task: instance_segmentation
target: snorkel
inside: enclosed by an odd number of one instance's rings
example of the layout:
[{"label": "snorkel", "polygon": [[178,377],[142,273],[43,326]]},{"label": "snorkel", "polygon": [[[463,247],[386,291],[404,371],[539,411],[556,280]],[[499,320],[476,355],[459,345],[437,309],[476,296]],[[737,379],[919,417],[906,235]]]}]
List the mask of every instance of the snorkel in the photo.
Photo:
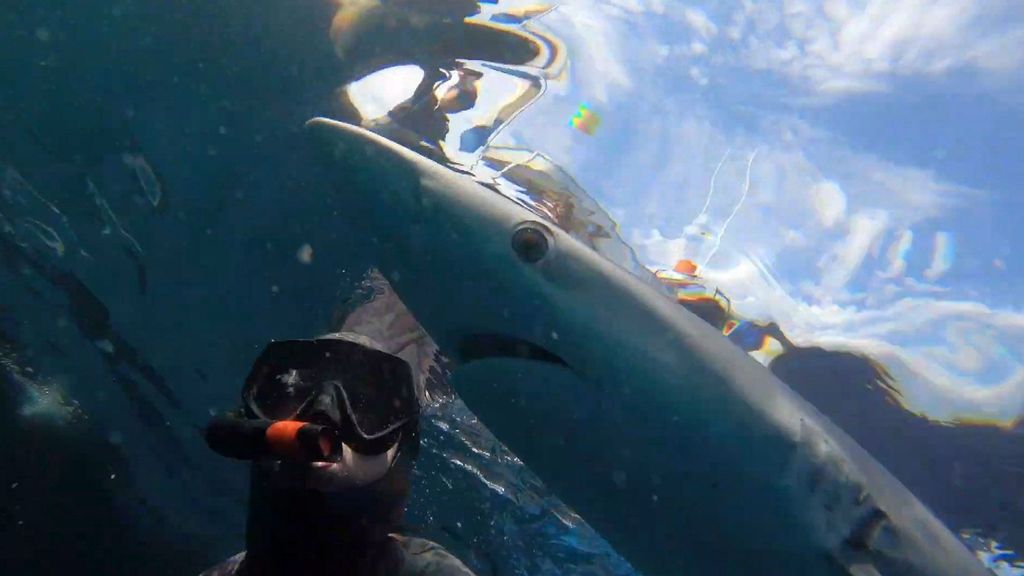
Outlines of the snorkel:
[{"label": "snorkel", "polygon": [[213,418],[206,428],[204,436],[208,446],[217,453],[228,458],[253,461],[261,459],[284,460],[299,462],[330,462],[339,460],[344,452],[338,429],[305,422],[289,420],[278,421],[242,418],[225,414]]},{"label": "snorkel", "polygon": [[[274,465],[278,472],[282,471],[280,463],[286,464],[285,471],[290,465],[293,472],[308,469],[316,473],[304,475],[302,480],[308,487],[328,491],[368,484],[384,476],[395,463],[401,447],[407,452],[415,453],[415,443],[403,442],[401,437],[381,454],[362,454],[343,442],[338,428],[291,420],[277,421],[252,419],[226,414],[214,417],[207,426],[204,435],[207,445],[219,455],[234,459]],[[414,430],[410,429],[405,432],[410,441],[416,438]]]}]

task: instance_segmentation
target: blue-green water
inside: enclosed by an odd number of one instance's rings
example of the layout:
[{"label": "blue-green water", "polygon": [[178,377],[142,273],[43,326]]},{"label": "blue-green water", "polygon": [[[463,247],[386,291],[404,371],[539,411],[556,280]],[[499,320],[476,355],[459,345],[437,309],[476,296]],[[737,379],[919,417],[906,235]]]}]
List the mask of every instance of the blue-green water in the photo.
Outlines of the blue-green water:
[{"label": "blue-green water", "polygon": [[[727,275],[747,261],[762,266],[761,236],[725,234],[747,199],[767,219],[772,198],[784,203],[785,160],[793,149],[758,142],[754,128],[726,142],[697,129],[733,111],[741,126],[761,123],[751,109],[713,110],[696,120],[671,112],[701,101],[744,101],[734,86],[710,84],[716,95],[680,94],[648,59],[626,70],[583,40],[633,22],[622,3],[526,11],[524,3],[485,3],[476,19],[507,27],[467,33],[462,19],[481,7],[471,2],[382,2],[396,14],[416,14],[431,24],[413,34],[397,25],[374,30],[372,18],[357,8],[378,3],[284,2],[6,2],[0,31],[0,351],[3,462],[0,471],[0,547],[11,573],[194,573],[242,548],[246,491],[244,467],[221,461],[206,450],[197,431],[212,411],[233,407],[252,359],[268,339],[311,336],[330,329],[368,266],[367,239],[349,231],[347,206],[326,192],[300,126],[313,115],[356,121],[485,181],[554,221],[637,275],[691,257],[735,300],[729,311],[763,323],[774,319],[791,341],[784,354],[765,358],[774,371],[852,435],[975,548],[1024,547],[1024,451],[1012,409],[989,410],[990,403],[959,402],[899,376],[936,374],[893,351],[917,341],[881,336],[863,321],[840,324],[806,321],[807,307],[793,312],[775,293],[737,288],[762,285]],[[631,573],[631,567],[491,437],[457,399],[442,396],[428,411],[409,524],[449,548],[480,574]],[[691,126],[677,156],[641,148],[640,122],[625,112],[631,103],[662,124]],[[837,226],[850,205],[850,242],[885,218],[853,213],[860,188],[847,182],[840,215],[832,188],[815,188],[824,220]],[[937,282],[953,266],[948,232],[933,221],[918,237],[935,238],[934,257],[918,266],[941,289],[960,289]],[[635,224],[645,214],[663,241],[678,222],[677,204],[693,205],[686,217],[695,217],[671,253]],[[643,34],[673,33],[701,19],[670,5]],[[806,270],[780,258],[771,269],[765,286],[798,285]],[[628,199],[655,187],[636,173],[687,173],[636,207]],[[1012,295],[1004,305],[1008,334],[966,327],[1007,345],[1003,360],[1014,365]],[[827,289],[874,272],[847,268],[824,277],[815,287]],[[955,318],[926,316],[921,341],[960,325]],[[582,101],[601,115],[600,126],[569,126]],[[646,85],[661,109],[633,94],[617,101],[614,86]],[[810,232],[792,222],[784,243],[810,242]],[[380,116],[413,93],[419,83],[428,90],[389,118]],[[891,271],[914,264],[896,239]],[[978,426],[948,426],[925,419],[976,418]],[[977,384],[1002,377],[1000,364],[978,372]],[[822,261],[848,263],[852,257],[838,251]],[[823,301],[813,301],[820,318],[833,319]],[[865,160],[818,149],[852,165]],[[609,85],[595,84],[594,69],[605,70]],[[885,391],[894,385],[909,410]],[[919,321],[912,308],[898,323]],[[520,34],[542,48],[532,54]],[[807,155],[824,172],[829,161]],[[706,70],[680,69],[699,80]],[[733,195],[722,199],[714,181]]]}]

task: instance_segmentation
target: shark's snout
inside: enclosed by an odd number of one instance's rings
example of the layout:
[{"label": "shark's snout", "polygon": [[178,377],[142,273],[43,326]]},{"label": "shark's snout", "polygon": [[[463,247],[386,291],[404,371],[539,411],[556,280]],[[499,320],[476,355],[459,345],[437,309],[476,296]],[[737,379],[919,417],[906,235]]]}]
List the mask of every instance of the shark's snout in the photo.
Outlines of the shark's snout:
[{"label": "shark's snout", "polygon": [[305,129],[315,147],[337,166],[342,166],[356,173],[369,173],[381,176],[387,175],[389,180],[402,172],[408,161],[402,158],[404,149],[384,138],[357,127],[325,118],[314,118],[306,122]]},{"label": "shark's snout", "polygon": [[[416,154],[384,138],[358,127],[324,118],[314,118],[305,124],[306,131],[314,147],[326,161],[334,187],[346,196],[352,207],[364,213],[381,210],[388,212],[417,210],[410,202],[422,203],[419,197],[419,177],[414,167]],[[400,221],[403,216],[395,214]]]},{"label": "shark's snout", "polygon": [[319,145],[321,149],[339,153],[347,151],[354,151],[367,148],[365,133],[351,125],[321,117],[308,120],[305,124],[305,129],[315,144]]}]

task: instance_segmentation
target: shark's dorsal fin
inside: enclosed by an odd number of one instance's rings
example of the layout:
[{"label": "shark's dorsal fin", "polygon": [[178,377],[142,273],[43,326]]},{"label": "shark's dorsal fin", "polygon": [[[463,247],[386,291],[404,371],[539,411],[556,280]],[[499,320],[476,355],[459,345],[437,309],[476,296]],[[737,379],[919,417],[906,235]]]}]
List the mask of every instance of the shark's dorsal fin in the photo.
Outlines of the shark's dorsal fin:
[{"label": "shark's dorsal fin", "polygon": [[427,406],[452,396],[452,390],[448,382],[450,373],[448,360],[439,352],[438,347],[398,297],[382,274],[375,269],[370,269],[359,284],[342,315],[337,329],[361,334],[375,340],[388,351],[405,359],[411,366],[421,404]]}]

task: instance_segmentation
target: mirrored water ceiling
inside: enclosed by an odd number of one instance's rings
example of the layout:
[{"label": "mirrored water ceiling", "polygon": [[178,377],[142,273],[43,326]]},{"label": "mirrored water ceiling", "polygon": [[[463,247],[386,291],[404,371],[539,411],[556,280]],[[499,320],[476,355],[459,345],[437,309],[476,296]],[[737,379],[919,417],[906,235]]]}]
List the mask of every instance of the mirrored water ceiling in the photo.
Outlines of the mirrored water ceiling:
[{"label": "mirrored water ceiling", "polygon": [[[133,2],[36,5],[18,2],[7,15],[0,151],[0,356],[5,446],[3,518],[20,550],[53,540],[96,562],[179,573],[205,566],[240,549],[245,472],[210,457],[196,433],[210,411],[232,406],[248,365],[266,340],[334,329],[368,263],[335,220],[344,211],[312,183],[299,128],[307,117],[325,115],[362,124],[472,177],[538,213],[697,314],[780,376],[868,449],[999,573],[1023,573],[1013,550],[1024,548],[1024,464],[1019,421],[1023,406],[1021,306],[1013,254],[1022,132],[1019,42],[1024,18],[1010,3],[893,4],[892,14],[843,3],[678,4],[667,2],[364,2],[292,5],[184,3],[177,9]],[[442,387],[432,398],[411,516],[481,573],[632,573],[627,563],[552,495]]]},{"label": "mirrored water ceiling", "polygon": [[[1021,295],[1014,285],[1012,248],[1019,167],[1006,143],[1021,142],[1020,58],[1005,55],[1024,27],[1024,14],[1005,7],[987,14],[963,2],[936,9],[899,5],[894,16],[835,2],[823,6],[772,2],[731,7],[639,2],[568,2],[551,5],[504,3],[485,8],[472,21],[503,24],[535,38],[539,56],[516,66],[460,59],[423,99],[448,117],[448,132],[421,138],[450,163],[542,215],[624,268],[658,285],[786,380],[868,448],[979,550],[998,550],[999,544],[977,540],[988,529],[1019,542],[1021,525],[1006,514],[1021,507],[1023,481],[1020,422],[1024,408]],[[412,123],[383,102],[405,101],[424,74],[413,66],[382,71],[350,86],[349,93],[370,127],[393,137],[392,126]],[[922,30],[876,28],[896,17],[924,21]],[[1006,564],[1014,554],[992,552],[988,561]]]}]

